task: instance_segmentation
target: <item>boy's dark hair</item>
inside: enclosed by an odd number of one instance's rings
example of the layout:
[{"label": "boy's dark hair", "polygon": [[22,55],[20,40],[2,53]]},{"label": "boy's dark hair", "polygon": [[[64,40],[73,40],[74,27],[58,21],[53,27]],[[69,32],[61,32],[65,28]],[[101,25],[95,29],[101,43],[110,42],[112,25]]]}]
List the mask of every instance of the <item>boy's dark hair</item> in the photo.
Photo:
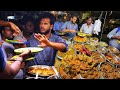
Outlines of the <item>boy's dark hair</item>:
[{"label": "boy's dark hair", "polygon": [[51,13],[47,12],[42,12],[44,13],[41,13],[39,17],[39,21],[41,21],[41,19],[45,18],[49,18],[50,20],[50,24],[54,24],[54,23],[56,20],[55,16]]},{"label": "boy's dark hair", "polygon": [[90,17],[93,21],[93,18],[90,16],[89,15],[86,19],[87,21]]},{"label": "boy's dark hair", "polygon": [[32,16],[24,16],[23,18],[23,22],[24,26],[27,22],[31,21],[30,22],[34,23],[34,20]]},{"label": "boy's dark hair", "polygon": [[71,18],[76,17],[78,16],[74,14],[69,17]]},{"label": "boy's dark hair", "polygon": [[62,15],[58,15],[57,18],[60,19],[64,17]]},{"label": "boy's dark hair", "polygon": [[[53,25],[54,25],[54,23],[56,20],[55,16],[51,13],[47,12],[42,12],[39,16],[39,17],[36,22],[35,31],[35,33],[38,33],[39,31],[39,26],[41,19],[45,18],[49,18],[50,20],[50,24]],[[53,33],[53,28],[51,32]]]}]

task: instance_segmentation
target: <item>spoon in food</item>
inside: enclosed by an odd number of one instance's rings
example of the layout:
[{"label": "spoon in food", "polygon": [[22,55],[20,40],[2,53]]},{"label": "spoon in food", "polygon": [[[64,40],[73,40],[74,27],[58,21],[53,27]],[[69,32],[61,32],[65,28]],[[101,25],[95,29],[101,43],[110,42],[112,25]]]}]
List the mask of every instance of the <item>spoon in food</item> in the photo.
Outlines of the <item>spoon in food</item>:
[{"label": "spoon in food", "polygon": [[38,79],[38,73],[37,71],[35,79]]}]

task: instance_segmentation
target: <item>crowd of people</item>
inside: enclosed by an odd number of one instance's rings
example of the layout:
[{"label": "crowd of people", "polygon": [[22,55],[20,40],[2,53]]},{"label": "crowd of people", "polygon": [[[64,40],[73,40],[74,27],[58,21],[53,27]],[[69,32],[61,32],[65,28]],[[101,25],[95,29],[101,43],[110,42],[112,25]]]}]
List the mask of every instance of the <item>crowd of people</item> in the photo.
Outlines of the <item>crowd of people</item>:
[{"label": "crowd of people", "polygon": [[[58,50],[62,52],[66,52],[68,49],[68,45],[65,40],[61,37],[59,35],[60,32],[65,33],[66,33],[65,37],[70,38],[68,39],[72,38],[77,35],[78,32],[82,32],[88,34],[93,34],[94,36],[94,23],[92,17],[88,17],[83,25],[80,26],[80,28],[79,30],[79,26],[76,22],[77,20],[77,16],[73,15],[72,14],[68,21],[64,22],[63,17],[62,15],[59,15],[56,17],[52,14],[48,12],[44,12],[40,14],[38,19],[35,20],[31,17],[30,16],[26,17],[23,18],[22,25],[18,23],[5,21],[0,20],[0,26],[1,31],[0,42],[0,78],[6,78],[23,79],[26,73],[26,68],[30,67],[28,66],[39,65],[43,65],[54,66],[55,60],[56,55]],[[29,58],[30,51],[27,51],[19,55],[19,56],[15,62],[11,64],[12,65],[7,64],[7,60],[8,60],[15,55],[14,50],[18,48],[31,47],[39,47],[37,46],[44,48],[43,51],[36,54],[34,60],[28,61],[22,69],[21,66],[24,62],[23,62],[28,56]],[[110,40],[110,45],[119,49],[120,51],[120,43],[117,42],[117,40],[120,40],[120,28],[116,28],[107,35]],[[13,44],[6,42],[6,39],[12,40],[16,40],[27,41],[27,43],[25,44]]]}]

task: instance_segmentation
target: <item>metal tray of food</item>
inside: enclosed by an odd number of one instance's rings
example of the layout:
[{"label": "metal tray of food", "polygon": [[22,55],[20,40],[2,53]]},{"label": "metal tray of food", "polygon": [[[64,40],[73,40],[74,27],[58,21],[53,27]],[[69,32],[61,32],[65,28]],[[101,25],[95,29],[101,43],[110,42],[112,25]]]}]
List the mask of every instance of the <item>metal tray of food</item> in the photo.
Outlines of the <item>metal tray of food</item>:
[{"label": "metal tray of food", "polygon": [[90,36],[89,41],[93,41],[98,42],[100,40],[96,37],[91,37]]},{"label": "metal tray of food", "polygon": [[66,52],[62,52],[58,51],[57,54],[57,58],[61,60],[67,55],[72,55],[76,53],[76,51],[72,46],[68,46],[68,51]]},{"label": "metal tray of food", "polygon": [[73,36],[73,42],[82,43],[89,41],[88,40],[88,38],[86,37],[75,36],[74,38]]},{"label": "metal tray of food", "polygon": [[120,52],[117,48],[110,46],[105,47],[111,52],[115,54],[120,54]]},{"label": "metal tray of food", "polygon": [[27,77],[24,79],[45,79],[41,77],[39,77],[35,78],[37,77]]},{"label": "metal tray of food", "polygon": [[85,47],[91,51],[95,51],[96,49],[97,48],[93,45],[89,44],[84,44]]},{"label": "metal tray of food", "polygon": [[[62,63],[59,68],[59,73],[62,79],[99,79],[100,77],[99,71],[97,66],[99,65],[95,65],[93,62],[92,65],[86,66],[84,66],[85,64],[81,63],[77,60],[72,60],[71,62],[67,63]],[[86,64],[87,65],[87,61]]]},{"label": "metal tray of food", "polygon": [[40,76],[47,77],[52,75],[56,75],[55,71],[53,70],[52,66],[42,65],[36,65],[32,66],[31,65],[28,69],[27,67],[27,74],[31,76],[36,76],[37,72],[39,77]]},{"label": "metal tray of food", "polygon": [[107,60],[105,56],[103,55],[105,54],[103,54],[96,50],[97,51],[92,51],[91,55],[95,60],[99,60],[99,63],[104,62]]},{"label": "metal tray of food", "polygon": [[101,62],[98,67],[99,67],[99,70],[101,75],[101,79],[120,79],[120,74],[116,67],[116,66],[109,62]]},{"label": "metal tray of food", "polygon": [[120,58],[115,55],[116,54],[110,53],[106,53],[105,56],[108,62],[109,61],[111,63],[115,65],[120,65]]},{"label": "metal tray of food", "polygon": [[96,49],[97,51],[103,54],[108,53],[108,52],[107,48],[99,46],[97,46]]},{"label": "metal tray of food", "polygon": [[84,73],[81,73],[81,79],[100,79],[101,77],[100,72],[98,68],[98,65],[97,67],[93,67],[93,68],[89,70]]},{"label": "metal tray of food", "polygon": [[109,45],[105,42],[101,41],[97,43],[99,44],[99,46],[105,47]]}]

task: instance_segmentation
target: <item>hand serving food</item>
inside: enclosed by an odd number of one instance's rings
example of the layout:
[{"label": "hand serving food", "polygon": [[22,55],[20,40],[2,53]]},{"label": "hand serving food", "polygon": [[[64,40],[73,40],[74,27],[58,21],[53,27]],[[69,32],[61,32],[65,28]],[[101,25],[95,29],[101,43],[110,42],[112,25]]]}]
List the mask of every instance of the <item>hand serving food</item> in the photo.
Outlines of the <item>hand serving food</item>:
[{"label": "hand serving food", "polygon": [[45,35],[37,34],[35,34],[34,37],[39,41],[40,41],[41,44],[39,45],[38,46],[43,48],[49,46],[50,46],[50,42]]},{"label": "hand serving food", "polygon": [[18,61],[16,60],[22,61],[27,59],[31,57],[30,55],[31,51],[32,50],[26,50],[26,51],[22,53],[19,55],[17,55],[10,59],[10,61]]}]

